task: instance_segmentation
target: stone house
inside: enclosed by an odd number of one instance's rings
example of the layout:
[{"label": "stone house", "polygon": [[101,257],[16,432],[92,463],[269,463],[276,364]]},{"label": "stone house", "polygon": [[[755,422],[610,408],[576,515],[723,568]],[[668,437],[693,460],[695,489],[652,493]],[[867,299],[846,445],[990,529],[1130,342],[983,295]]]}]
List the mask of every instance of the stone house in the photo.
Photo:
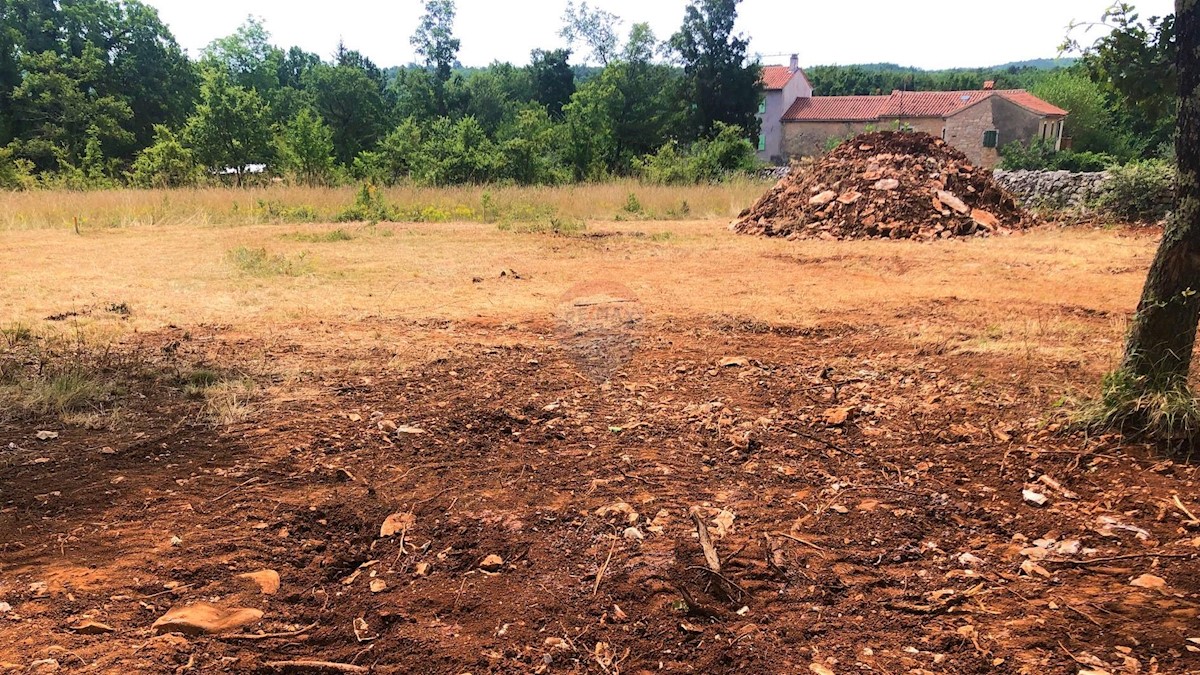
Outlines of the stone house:
[{"label": "stone house", "polygon": [[764,96],[759,108],[760,132],[757,148],[757,155],[760,160],[774,164],[785,164],[787,160],[784,144],[783,117],[794,101],[813,97],[813,89],[807,77],[799,65],[799,55],[792,55],[789,66],[763,66],[762,78]]},{"label": "stone house", "polygon": [[[1026,144],[1040,138],[1060,149],[1063,141],[1063,123],[1068,112],[1023,90],[996,90],[989,81],[979,90],[943,92],[911,92],[895,91],[888,95],[870,96],[814,96],[802,70],[776,66],[764,68],[763,135],[760,139],[760,158],[777,164],[797,157],[821,155],[830,144],[868,130],[910,129],[941,137],[960,150],[976,165],[992,169],[999,161],[999,148],[1015,140]],[[802,93],[784,99],[792,101],[774,125],[771,118],[773,95],[782,94],[788,85],[802,78],[806,88],[794,87]],[[780,70],[791,73],[786,82]]]}]

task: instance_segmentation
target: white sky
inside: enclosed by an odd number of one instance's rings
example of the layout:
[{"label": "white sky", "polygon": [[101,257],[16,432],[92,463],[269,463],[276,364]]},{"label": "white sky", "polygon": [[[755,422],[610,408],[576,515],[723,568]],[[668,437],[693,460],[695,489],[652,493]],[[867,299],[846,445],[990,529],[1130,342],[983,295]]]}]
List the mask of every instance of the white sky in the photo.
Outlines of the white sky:
[{"label": "white sky", "polygon": [[[927,68],[988,66],[1018,60],[1054,57],[1071,21],[1096,21],[1113,0],[906,0],[742,0],[737,29],[751,37],[751,51],[763,55],[763,63],[786,63],[786,55],[798,51],[802,65],[890,62]],[[381,66],[402,65],[415,60],[409,41],[423,7],[420,0],[145,0],[156,8],[182,45],[194,55],[212,39],[231,33],[250,13],[263,18],[275,44],[284,47],[295,45],[329,58],[340,38]],[[479,67],[496,60],[525,64],[531,49],[563,46],[557,34],[566,0],[459,0],[455,33],[462,40],[461,63]],[[611,11],[624,19],[624,32],[634,22],[648,22],[661,40],[676,31],[681,23],[686,0],[591,0],[590,4]],[[1174,0],[1132,0],[1144,17],[1173,13]]]}]

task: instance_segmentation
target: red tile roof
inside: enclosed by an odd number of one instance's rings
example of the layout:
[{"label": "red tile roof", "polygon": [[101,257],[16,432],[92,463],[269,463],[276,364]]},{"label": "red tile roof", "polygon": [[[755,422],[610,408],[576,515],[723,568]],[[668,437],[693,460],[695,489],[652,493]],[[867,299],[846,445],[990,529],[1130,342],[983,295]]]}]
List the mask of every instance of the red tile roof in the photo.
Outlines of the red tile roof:
[{"label": "red tile roof", "polygon": [[781,90],[789,83],[795,73],[787,66],[764,66],[762,69],[762,82],[765,90]]},{"label": "red tile roof", "polygon": [[1039,115],[1050,116],[1066,116],[1067,112],[1023,90],[973,90],[944,92],[894,92],[888,96],[829,96],[797,99],[783,117],[783,121],[867,121],[882,118],[942,118],[950,116],[994,95],[1000,96]]},{"label": "red tile roof", "polygon": [[1065,116],[1069,114],[1068,111],[1053,105],[1043,100],[1024,90],[1004,90],[997,92],[1007,99],[1038,114],[1049,116]]},{"label": "red tile roof", "polygon": [[914,117],[919,118],[932,117],[941,118],[974,104],[991,96],[995,91],[979,91],[919,92],[907,92],[895,91],[889,96],[887,105],[880,112],[881,117]]},{"label": "red tile roof", "polygon": [[798,98],[783,116],[782,121],[871,121],[879,118],[881,110],[891,97],[885,96],[817,96],[809,98]]}]

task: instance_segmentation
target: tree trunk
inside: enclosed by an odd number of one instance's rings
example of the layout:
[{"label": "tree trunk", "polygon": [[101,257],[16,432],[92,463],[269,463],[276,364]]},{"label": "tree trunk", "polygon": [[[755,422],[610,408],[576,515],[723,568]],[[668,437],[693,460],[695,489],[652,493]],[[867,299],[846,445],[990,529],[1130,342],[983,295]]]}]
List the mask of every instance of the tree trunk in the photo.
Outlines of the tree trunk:
[{"label": "tree trunk", "polygon": [[1176,0],[1177,66],[1179,81],[1179,106],[1176,143],[1177,175],[1175,211],[1167,223],[1163,237],[1148,275],[1126,347],[1123,369],[1138,381],[1142,391],[1162,391],[1186,385],[1200,316],[1200,0]]}]

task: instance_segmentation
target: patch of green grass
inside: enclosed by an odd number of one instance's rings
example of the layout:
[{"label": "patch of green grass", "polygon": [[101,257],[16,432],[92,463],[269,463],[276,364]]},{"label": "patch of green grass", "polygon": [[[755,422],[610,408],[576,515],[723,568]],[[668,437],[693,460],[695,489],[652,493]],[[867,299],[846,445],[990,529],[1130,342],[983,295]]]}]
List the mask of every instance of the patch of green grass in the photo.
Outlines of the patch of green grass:
[{"label": "patch of green grass", "polygon": [[296,241],[312,243],[328,243],[350,241],[356,238],[355,235],[342,228],[322,232],[308,233],[299,232],[283,235],[284,238]]},{"label": "patch of green grass", "polygon": [[265,277],[270,276],[303,276],[313,271],[311,262],[307,258],[307,253],[303,252],[294,257],[289,257],[282,254],[269,254],[265,248],[250,248],[243,246],[228,251],[227,258],[230,263],[246,275]]},{"label": "patch of green grass", "polygon": [[508,231],[525,234],[553,234],[565,236],[571,236],[583,233],[587,228],[586,222],[580,219],[552,217],[545,221],[526,223],[501,222],[497,228],[502,231]]},{"label": "patch of green grass", "polygon": [[306,205],[286,205],[277,201],[257,200],[257,212],[266,219],[276,222],[315,222],[321,218],[316,208]]},{"label": "patch of green grass", "polygon": [[20,386],[23,407],[36,413],[62,415],[99,407],[112,394],[111,389],[89,373],[75,370],[69,370],[46,378],[29,381]]},{"label": "patch of green grass", "polygon": [[31,327],[25,324],[17,322],[0,329],[0,336],[2,336],[6,345],[10,348],[33,341],[34,337],[33,331]]},{"label": "patch of green grass", "polygon": [[663,232],[658,232],[651,235],[650,239],[655,242],[664,243],[670,241],[674,238],[674,234],[668,230]]},{"label": "patch of green grass", "polygon": [[1152,387],[1123,368],[1107,374],[1103,379],[1100,397],[1079,407],[1074,416],[1075,425],[1098,430],[1115,430],[1124,433],[1172,443],[1185,443],[1191,446],[1200,435],[1200,404],[1184,380]]}]

